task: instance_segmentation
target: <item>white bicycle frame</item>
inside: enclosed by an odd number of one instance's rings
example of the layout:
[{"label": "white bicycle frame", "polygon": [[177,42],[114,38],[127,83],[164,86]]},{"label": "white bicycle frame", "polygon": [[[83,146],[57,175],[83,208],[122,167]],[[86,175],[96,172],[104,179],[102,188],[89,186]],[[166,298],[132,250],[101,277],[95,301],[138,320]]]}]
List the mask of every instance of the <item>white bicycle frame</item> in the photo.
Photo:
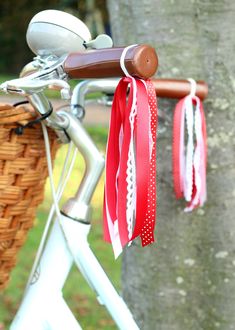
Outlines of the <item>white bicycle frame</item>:
[{"label": "white bicycle frame", "polygon": [[[105,306],[119,329],[124,330],[134,330],[139,328],[134,320],[130,311],[120,295],[116,291],[99,263],[90,248],[87,240],[87,236],[90,230],[90,222],[89,217],[90,201],[104,167],[104,159],[85,130],[81,122],[75,116],[77,105],[84,107],[86,94],[93,91],[114,92],[118,79],[99,79],[85,81],[79,84],[74,90],[71,102],[71,112],[59,111],[58,116],[63,119],[63,129],[81,153],[85,160],[86,168],[82,182],[75,196],[63,205],[61,219],[55,221],[32,281],[26,290],[23,300],[10,328],[12,330],[79,330],[81,327],[64,300],[62,290],[74,262],[90,286],[96,293],[99,302]],[[40,106],[46,112],[47,101],[39,93],[36,98],[33,94],[30,100],[36,107]]]}]

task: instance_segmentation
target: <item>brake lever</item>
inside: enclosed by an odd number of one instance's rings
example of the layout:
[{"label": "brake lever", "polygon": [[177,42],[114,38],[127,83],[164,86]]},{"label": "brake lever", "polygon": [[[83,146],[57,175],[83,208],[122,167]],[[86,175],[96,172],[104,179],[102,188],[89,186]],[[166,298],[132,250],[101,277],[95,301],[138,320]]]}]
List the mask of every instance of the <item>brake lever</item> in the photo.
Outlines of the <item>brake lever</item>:
[{"label": "brake lever", "polygon": [[[63,67],[64,62],[67,57],[67,55],[64,55],[59,58],[60,59],[52,60],[50,55],[49,58],[44,59],[39,57],[35,58],[34,64],[35,62],[36,67],[38,66],[40,61],[40,69],[36,72],[30,75],[30,79],[41,79],[45,80],[54,79],[62,79],[62,80],[66,79],[67,75],[64,70]],[[26,67],[22,70],[21,74],[21,78],[23,76],[27,77],[27,64]]]},{"label": "brake lever", "polygon": [[59,88],[60,89],[61,97],[64,99],[70,99],[71,95],[70,90],[70,86],[66,81],[58,79],[42,80],[37,79],[35,80],[31,80],[32,76],[31,74],[31,76],[20,78],[5,82],[4,83],[0,85],[0,89],[7,93],[19,94],[23,96],[27,96],[39,93],[49,86],[52,85]]}]

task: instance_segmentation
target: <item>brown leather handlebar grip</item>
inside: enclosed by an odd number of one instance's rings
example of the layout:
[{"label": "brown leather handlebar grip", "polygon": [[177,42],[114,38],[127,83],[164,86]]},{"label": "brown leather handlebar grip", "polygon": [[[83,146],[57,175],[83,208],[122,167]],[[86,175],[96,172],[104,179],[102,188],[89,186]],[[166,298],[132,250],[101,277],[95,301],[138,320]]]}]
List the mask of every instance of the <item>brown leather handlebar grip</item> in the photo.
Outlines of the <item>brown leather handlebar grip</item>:
[{"label": "brown leather handlebar grip", "polygon": [[[118,77],[125,76],[120,66],[120,57],[125,47],[120,47],[118,48],[110,48],[95,50],[90,50],[83,52],[69,54],[64,63],[64,69],[70,78],[99,78]],[[152,77],[156,72],[158,65],[158,60],[156,52],[154,48],[148,45],[137,45],[128,49],[124,61],[126,69],[130,75],[144,79]]]},{"label": "brown leather handlebar grip", "polygon": [[[157,96],[165,98],[174,98],[178,99],[182,98],[186,96],[190,93],[191,88],[191,84],[188,80],[172,79],[152,79],[156,92]],[[208,93],[208,85],[203,81],[197,81],[196,84],[196,95],[202,100],[203,100],[207,97]]]}]

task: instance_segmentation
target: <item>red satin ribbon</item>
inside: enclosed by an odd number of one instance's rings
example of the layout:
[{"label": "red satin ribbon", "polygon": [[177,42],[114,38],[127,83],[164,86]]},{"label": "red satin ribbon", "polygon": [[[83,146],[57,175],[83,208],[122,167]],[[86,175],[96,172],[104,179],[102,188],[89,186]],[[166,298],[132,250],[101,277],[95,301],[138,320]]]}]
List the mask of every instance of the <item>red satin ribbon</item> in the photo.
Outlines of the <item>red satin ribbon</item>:
[{"label": "red satin ribbon", "polygon": [[[117,256],[120,252],[122,247],[140,235],[143,246],[150,244],[154,241],[154,230],[156,215],[156,140],[157,118],[157,110],[156,97],[154,87],[150,80],[144,81],[130,77],[126,77],[120,80],[115,92],[112,108],[106,158],[106,173],[104,203],[104,239],[112,243]],[[128,196],[131,196],[134,203],[133,211],[128,202]],[[133,222],[131,223],[127,214],[133,213]],[[131,173],[132,180],[128,177],[127,172]]]},{"label": "red satin ribbon", "polygon": [[154,242],[154,230],[156,218],[157,203],[156,196],[157,198],[156,189],[156,170],[157,172],[156,163],[156,157],[157,147],[156,149],[157,137],[156,133],[157,131],[157,108],[156,95],[154,86],[151,81],[147,81],[148,95],[148,99],[150,110],[151,117],[150,120],[150,133],[152,139],[149,172],[150,170],[149,177],[148,190],[147,209],[145,218],[142,229],[141,235],[142,245],[145,246],[153,242]]},{"label": "red satin ribbon", "polygon": [[[207,152],[207,148],[206,141],[207,137],[206,130],[206,122],[202,102],[197,96],[193,96],[191,100],[194,107],[193,114],[194,125],[192,133],[194,137],[192,166],[191,171],[192,180],[191,193],[191,199],[188,203],[185,211],[190,211],[199,206],[202,206],[206,200],[206,174]],[[186,99],[190,96],[187,96],[179,101],[176,105],[174,112],[173,127],[172,157],[173,173],[173,180],[175,195],[177,199],[183,198],[185,195],[185,191],[186,165],[186,148],[185,144],[187,139],[185,137],[186,126],[185,121],[187,108],[185,105]],[[195,108],[198,104],[199,108],[199,113],[201,125],[199,133],[200,138],[199,140],[195,130],[196,120]],[[197,161],[199,165],[196,167],[195,152],[199,152]],[[198,184],[198,179],[201,183]]]}]

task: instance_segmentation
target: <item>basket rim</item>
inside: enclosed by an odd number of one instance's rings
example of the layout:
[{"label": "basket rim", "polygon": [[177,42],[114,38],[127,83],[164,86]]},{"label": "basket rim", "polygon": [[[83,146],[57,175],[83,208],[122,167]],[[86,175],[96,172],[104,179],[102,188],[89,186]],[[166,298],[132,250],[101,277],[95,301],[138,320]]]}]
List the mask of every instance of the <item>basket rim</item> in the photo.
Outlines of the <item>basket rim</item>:
[{"label": "basket rim", "polygon": [[18,123],[22,121],[27,121],[36,117],[37,115],[35,111],[31,105],[17,105],[17,106],[5,103],[1,104],[0,102],[0,125],[3,124],[7,124]]}]

